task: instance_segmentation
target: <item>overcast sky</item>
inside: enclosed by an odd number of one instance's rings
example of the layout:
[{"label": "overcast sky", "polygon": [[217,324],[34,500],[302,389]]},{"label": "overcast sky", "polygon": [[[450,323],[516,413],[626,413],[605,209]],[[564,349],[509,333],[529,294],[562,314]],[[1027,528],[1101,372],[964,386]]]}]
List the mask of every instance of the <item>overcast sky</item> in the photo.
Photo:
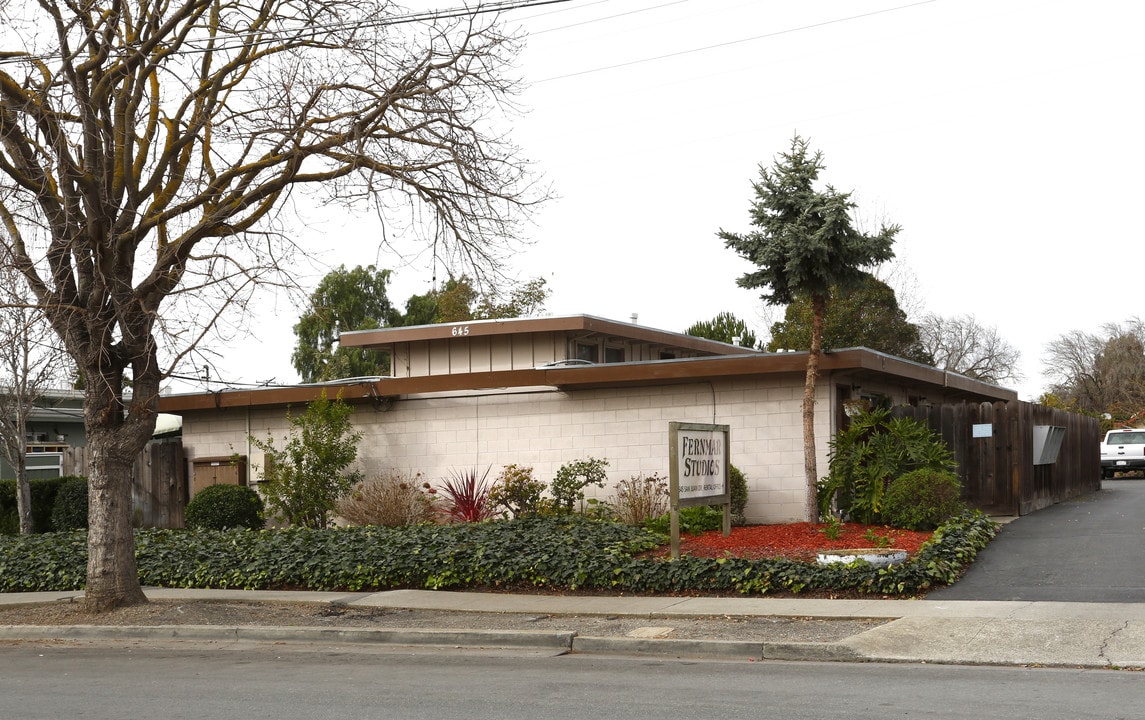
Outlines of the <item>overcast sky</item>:
[{"label": "overcast sky", "polygon": [[[1038,2],[1034,0],[803,0],[574,0],[515,12],[505,20],[530,35],[518,69],[530,86],[521,99],[529,114],[514,125],[513,136],[560,196],[537,215],[527,235],[532,245],[511,266],[521,280],[543,275],[553,292],[546,309],[553,315],[586,313],[678,332],[727,310],[747,321],[762,338],[780,313],[734,282],[749,267],[716,238],[717,230],[747,231],[753,181],[798,132],[825,155],[824,181],[854,194],[864,224],[898,223],[898,284],[915,312],[974,316],[1021,350],[1024,381],[1015,386],[1023,399],[1034,399],[1046,387],[1041,373],[1044,344],[1073,329],[1090,330],[1145,313],[1145,241],[1138,221],[1145,156],[1141,93],[1145,4],[1120,0]],[[244,382],[296,382],[289,358],[298,310],[281,303],[257,322],[258,352],[238,350],[217,365],[215,377]],[[394,259],[365,241],[317,254],[318,268],[371,263],[396,269],[390,297],[398,302],[429,289],[432,271],[428,257]],[[300,241],[317,249],[330,247],[329,234],[345,228],[314,227]]]}]

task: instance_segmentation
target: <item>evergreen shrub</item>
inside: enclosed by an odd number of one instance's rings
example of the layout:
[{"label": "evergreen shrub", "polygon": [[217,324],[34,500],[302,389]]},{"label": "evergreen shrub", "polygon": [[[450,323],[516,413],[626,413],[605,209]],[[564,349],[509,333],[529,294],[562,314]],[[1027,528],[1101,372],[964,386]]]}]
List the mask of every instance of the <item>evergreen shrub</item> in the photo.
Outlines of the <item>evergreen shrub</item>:
[{"label": "evergreen shrub", "polygon": [[[51,532],[51,514],[59,487],[69,479],[65,476],[58,478],[45,478],[31,479],[29,483],[31,496],[31,507],[33,527],[34,532]],[[15,534],[19,532],[19,523],[15,479],[0,480],[0,534]]]},{"label": "evergreen shrub", "polygon": [[195,494],[184,511],[184,522],[187,529],[200,530],[223,530],[233,528],[242,528],[255,530],[264,528],[265,521],[263,501],[256,491],[246,486],[226,484],[216,484],[204,488]]},{"label": "evergreen shrub", "polygon": [[489,499],[495,506],[502,508],[507,517],[522,517],[536,514],[545,509],[543,494],[546,485],[541,481],[534,478],[532,466],[520,466],[516,464],[511,464],[504,467],[489,492]]},{"label": "evergreen shrub", "polygon": [[948,471],[925,468],[904,474],[893,480],[888,487],[883,501],[882,516],[886,524],[912,530],[931,530],[965,511],[966,507],[961,498],[961,485],[957,475]]},{"label": "evergreen shrub", "polygon": [[922,422],[907,417],[894,418],[889,409],[873,409],[852,419],[849,427],[837,433],[831,441],[829,474],[817,483],[818,510],[821,518],[835,516],[869,525],[888,522],[884,516],[885,493],[892,480],[915,470],[952,471],[958,466],[953,454],[941,437]]},{"label": "evergreen shrub", "polygon": [[88,483],[87,478],[79,476],[73,476],[65,479],[59,487],[52,507],[50,524],[53,531],[58,532],[87,529],[88,525]]},{"label": "evergreen shrub", "polygon": [[748,493],[746,479],[746,475],[734,465],[730,465],[728,469],[729,473],[730,495],[730,500],[732,519],[733,524],[742,525],[747,521],[744,514],[748,498]]},{"label": "evergreen shrub", "polygon": [[[723,512],[711,506],[704,505],[684,507],[679,509],[679,527],[682,534],[700,535],[704,532],[722,529],[723,519]],[[644,525],[645,529],[664,535],[670,534],[670,514],[664,514],[658,517],[648,521]]]}]

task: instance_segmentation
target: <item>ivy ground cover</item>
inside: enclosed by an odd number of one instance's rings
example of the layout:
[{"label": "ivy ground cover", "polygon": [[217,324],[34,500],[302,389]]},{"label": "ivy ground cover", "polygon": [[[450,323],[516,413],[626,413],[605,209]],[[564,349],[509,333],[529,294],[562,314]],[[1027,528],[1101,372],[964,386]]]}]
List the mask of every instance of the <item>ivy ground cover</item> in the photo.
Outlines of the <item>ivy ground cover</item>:
[{"label": "ivy ground cover", "polygon": [[[933,586],[952,583],[994,535],[997,525],[979,513],[968,513],[944,524],[903,564],[877,569],[864,562],[824,566],[791,557],[736,557],[723,547],[717,557],[685,556],[673,561],[649,554],[666,546],[667,538],[639,528],[572,515],[436,526],[253,530],[141,530],[136,532],[136,556],[141,584],[156,587],[366,591],[407,588],[572,592],[664,594],[711,594],[822,593],[915,595]],[[0,592],[19,592],[82,589],[86,573],[86,534],[81,532],[0,537]],[[808,547],[821,548],[826,534],[797,534]],[[854,545],[844,533],[837,540]]]}]

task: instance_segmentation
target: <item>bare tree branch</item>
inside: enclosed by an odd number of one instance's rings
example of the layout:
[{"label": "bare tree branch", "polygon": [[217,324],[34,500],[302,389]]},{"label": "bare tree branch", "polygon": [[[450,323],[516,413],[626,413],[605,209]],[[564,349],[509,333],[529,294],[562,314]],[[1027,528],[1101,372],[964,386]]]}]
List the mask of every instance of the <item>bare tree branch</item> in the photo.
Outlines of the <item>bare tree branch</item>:
[{"label": "bare tree branch", "polygon": [[995,326],[984,326],[972,315],[945,317],[928,312],[918,323],[922,345],[933,357],[938,367],[990,383],[999,384],[1021,380],[1021,375],[1017,368],[1021,353],[1001,337]]},{"label": "bare tree branch", "polygon": [[[134,569],[124,476],[154,427],[157,398],[162,378],[226,321],[228,308],[242,309],[256,287],[289,283],[290,223],[282,214],[285,200],[293,196],[365,210],[364,201],[385,210],[387,222],[401,225],[477,276],[496,271],[502,254],[511,249],[529,208],[544,198],[518,148],[492,129],[513,106],[517,83],[506,75],[520,45],[479,9],[414,24],[388,0],[177,0],[169,2],[14,0],[3,5],[8,23],[0,38],[0,220],[10,229],[18,219],[42,230],[47,241],[36,244],[9,230],[6,244],[44,314],[76,362],[85,384],[85,420],[93,463],[90,480],[92,507],[112,514],[91,517],[87,602],[95,609],[141,600]],[[125,377],[134,391],[124,396]]]}]

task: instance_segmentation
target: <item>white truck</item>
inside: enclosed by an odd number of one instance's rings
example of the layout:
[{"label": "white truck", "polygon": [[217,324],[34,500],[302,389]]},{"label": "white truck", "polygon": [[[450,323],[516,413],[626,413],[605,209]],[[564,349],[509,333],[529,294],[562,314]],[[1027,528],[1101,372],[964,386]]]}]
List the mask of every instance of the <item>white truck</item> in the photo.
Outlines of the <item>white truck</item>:
[{"label": "white truck", "polygon": [[1145,471],[1145,428],[1135,428],[1131,429],[1117,429],[1108,431],[1104,441],[1101,445],[1101,473],[1103,479],[1113,477],[1115,472],[1128,472]]}]

